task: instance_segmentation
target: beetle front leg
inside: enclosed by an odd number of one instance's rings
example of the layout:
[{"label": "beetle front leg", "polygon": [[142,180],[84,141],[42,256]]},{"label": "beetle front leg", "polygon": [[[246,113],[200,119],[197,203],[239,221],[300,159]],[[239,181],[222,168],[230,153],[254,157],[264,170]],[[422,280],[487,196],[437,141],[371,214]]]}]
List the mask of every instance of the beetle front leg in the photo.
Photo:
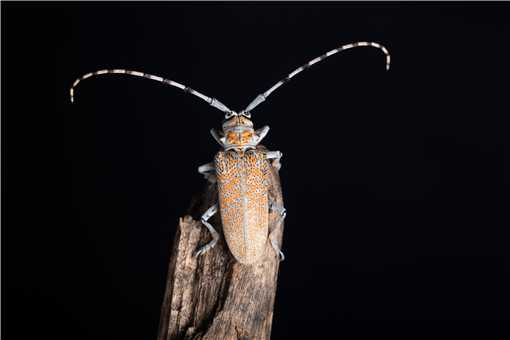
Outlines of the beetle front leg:
[{"label": "beetle front leg", "polygon": [[198,172],[203,175],[205,176],[203,177],[209,181],[209,182],[214,183],[216,182],[216,179],[214,162],[210,162],[198,167]]},{"label": "beetle front leg", "polygon": [[286,209],[282,206],[278,205],[273,201],[275,200],[270,200],[270,211],[276,211],[279,215],[279,217],[274,228],[270,233],[269,237],[271,244],[277,255],[279,260],[282,261],[286,258],[285,257],[278,245],[278,242],[275,235],[276,230],[280,229],[283,222],[286,216]]},{"label": "beetle front leg", "polygon": [[194,255],[198,256],[204,253],[215,246],[219,238],[219,234],[218,233],[214,228],[208,221],[210,217],[217,213],[218,209],[218,205],[217,203],[212,206],[202,215],[201,220],[202,224],[204,224],[207,228],[211,234],[212,238],[212,240],[207,244],[196,251]]},{"label": "beetle front leg", "polygon": [[279,171],[281,168],[281,164],[280,159],[281,159],[283,155],[281,151],[270,151],[266,152],[266,159],[273,159],[272,164],[272,166],[276,168]]},{"label": "beetle front leg", "polygon": [[265,126],[255,131],[256,137],[256,144],[259,144],[265,137],[268,133],[270,128],[268,127],[270,126]]}]

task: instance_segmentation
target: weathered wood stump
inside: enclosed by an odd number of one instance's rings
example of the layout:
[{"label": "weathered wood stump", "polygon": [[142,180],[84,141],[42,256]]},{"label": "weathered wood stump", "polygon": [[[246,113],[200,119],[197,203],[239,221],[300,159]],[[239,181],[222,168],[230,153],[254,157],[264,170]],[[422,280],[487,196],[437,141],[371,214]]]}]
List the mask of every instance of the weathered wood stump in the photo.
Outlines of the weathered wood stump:
[{"label": "weathered wood stump", "polygon": [[[211,239],[210,234],[200,221],[201,214],[217,200],[217,190],[215,184],[209,184],[205,192],[192,202],[189,215],[180,219],[175,238],[168,271],[166,290],[161,310],[158,340],[183,339],[270,339],[279,262],[269,241],[260,262],[252,265],[243,265],[235,261],[228,249],[223,236],[219,214],[212,217],[210,222],[220,234],[220,239],[215,247],[199,257],[193,257],[193,252]],[[278,204],[283,204],[279,177],[276,169],[271,166],[271,183],[270,192]],[[275,229],[278,218],[277,212],[271,212],[269,216],[270,231],[274,230],[280,245],[282,239],[283,225]]]}]

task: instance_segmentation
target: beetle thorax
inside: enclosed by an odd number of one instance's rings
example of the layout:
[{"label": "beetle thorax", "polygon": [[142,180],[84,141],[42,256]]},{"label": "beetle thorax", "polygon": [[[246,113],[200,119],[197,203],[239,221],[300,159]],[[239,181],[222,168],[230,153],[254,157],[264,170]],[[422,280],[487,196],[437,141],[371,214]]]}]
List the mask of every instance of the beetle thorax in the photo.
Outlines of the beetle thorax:
[{"label": "beetle thorax", "polygon": [[243,152],[249,149],[253,149],[256,147],[257,137],[253,128],[253,124],[251,120],[244,116],[240,115],[237,115],[227,120],[223,124],[223,137],[224,141],[223,142],[225,146],[225,150],[230,150],[232,149]]}]

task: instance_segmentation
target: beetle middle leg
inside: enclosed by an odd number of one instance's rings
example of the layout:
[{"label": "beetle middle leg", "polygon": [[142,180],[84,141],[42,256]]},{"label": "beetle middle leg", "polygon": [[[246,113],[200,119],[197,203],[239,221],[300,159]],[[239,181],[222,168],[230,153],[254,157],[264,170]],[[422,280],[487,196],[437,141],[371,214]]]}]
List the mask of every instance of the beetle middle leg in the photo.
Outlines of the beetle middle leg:
[{"label": "beetle middle leg", "polygon": [[279,229],[280,229],[283,222],[286,216],[286,209],[282,205],[278,205],[273,199],[270,199],[270,203],[269,207],[270,211],[274,211],[278,213],[279,217],[272,231],[270,232],[269,237],[271,244],[277,255],[279,260],[282,261],[286,258],[285,257],[278,244],[275,233]]},{"label": "beetle middle leg", "polygon": [[281,159],[283,155],[281,151],[267,151],[266,154],[266,159],[270,160],[272,159],[273,160],[271,164],[275,168],[279,171],[281,168],[281,164],[280,159]]},{"label": "beetle middle leg", "polygon": [[210,162],[198,167],[198,172],[203,175],[205,179],[206,179],[211,183],[215,183],[216,181],[215,169],[214,162]]},{"label": "beetle middle leg", "polygon": [[202,224],[204,224],[210,232],[213,239],[208,243],[196,251],[194,255],[198,256],[204,253],[215,246],[219,238],[219,234],[218,233],[214,228],[208,221],[210,217],[217,213],[218,209],[218,205],[217,203],[212,206],[202,215],[201,220]]}]

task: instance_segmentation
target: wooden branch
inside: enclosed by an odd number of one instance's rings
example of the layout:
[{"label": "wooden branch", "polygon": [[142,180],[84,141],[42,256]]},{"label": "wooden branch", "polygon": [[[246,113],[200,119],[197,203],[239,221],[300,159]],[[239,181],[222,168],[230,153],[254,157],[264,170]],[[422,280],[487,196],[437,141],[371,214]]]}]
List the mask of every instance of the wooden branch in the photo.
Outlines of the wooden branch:
[{"label": "wooden branch", "polygon": [[[192,202],[190,213],[195,219],[189,215],[180,219],[169,264],[166,290],[161,310],[158,340],[183,339],[270,339],[279,263],[269,240],[261,261],[253,265],[243,265],[235,261],[228,249],[223,236],[219,213],[209,220],[220,234],[220,239],[215,247],[199,257],[193,257],[193,252],[211,239],[209,232],[201,223],[199,218],[204,211],[214,203],[217,198],[216,185],[210,184],[203,195]],[[271,167],[271,182],[270,195],[275,198],[278,204],[283,204],[279,177],[275,168]],[[269,218],[270,231],[274,231],[280,245],[283,232],[283,224],[275,229],[278,217],[276,212],[271,212]]]}]

